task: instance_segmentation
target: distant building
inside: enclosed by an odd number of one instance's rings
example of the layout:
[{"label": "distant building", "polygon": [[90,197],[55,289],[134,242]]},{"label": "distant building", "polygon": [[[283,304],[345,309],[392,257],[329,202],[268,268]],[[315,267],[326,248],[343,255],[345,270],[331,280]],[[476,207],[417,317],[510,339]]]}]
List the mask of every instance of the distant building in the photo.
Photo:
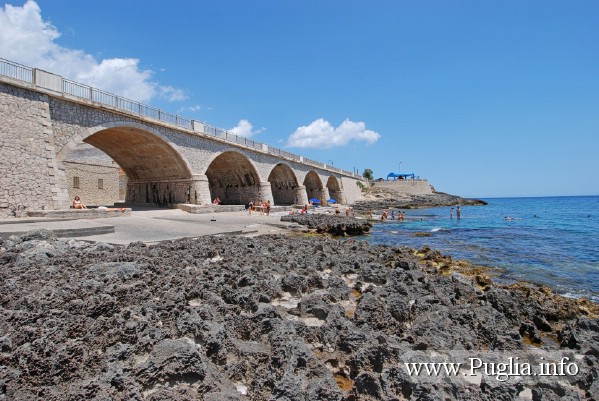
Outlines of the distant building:
[{"label": "distant building", "polygon": [[127,176],[119,165],[103,152],[87,144],[82,144],[68,154],[63,163],[67,181],[69,197],[72,199],[78,194],[81,198],[83,203],[91,206],[108,205],[112,205],[116,202],[123,201],[125,198],[127,182]]}]

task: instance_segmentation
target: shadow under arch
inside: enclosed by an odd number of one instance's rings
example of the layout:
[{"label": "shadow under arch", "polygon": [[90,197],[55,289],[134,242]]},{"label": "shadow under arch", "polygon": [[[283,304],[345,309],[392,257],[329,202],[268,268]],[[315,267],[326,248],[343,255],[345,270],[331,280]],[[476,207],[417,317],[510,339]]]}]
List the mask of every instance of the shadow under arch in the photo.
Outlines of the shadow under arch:
[{"label": "shadow under arch", "polygon": [[271,171],[267,181],[271,183],[271,188],[274,204],[288,206],[296,203],[296,192],[298,185],[298,181],[296,176],[291,167],[284,163],[278,163]]},{"label": "shadow under arch", "polygon": [[314,171],[312,170],[306,174],[303,185],[306,187],[306,192],[309,200],[314,198],[319,200],[322,205],[327,200],[322,198],[322,193],[323,185],[319,175]]},{"label": "shadow under arch", "polygon": [[188,161],[182,154],[157,132],[153,132],[149,127],[130,122],[117,122],[89,128],[61,150],[59,154],[59,159],[64,160],[69,151],[82,142],[87,143],[102,151],[112,158],[124,171],[128,179],[125,202],[131,204],[146,204],[160,206],[165,206],[176,203],[185,203],[189,201],[189,185],[192,174]]},{"label": "shadow under arch", "polygon": [[210,163],[205,173],[208,179],[210,193],[213,200],[218,197],[223,205],[238,205],[260,200],[262,196],[260,189],[260,178],[256,169],[247,156],[235,151],[225,151],[214,158]]},{"label": "shadow under arch", "polygon": [[326,187],[328,188],[330,197],[338,203],[344,204],[345,202],[344,196],[338,178],[334,176],[330,176],[327,181]]}]

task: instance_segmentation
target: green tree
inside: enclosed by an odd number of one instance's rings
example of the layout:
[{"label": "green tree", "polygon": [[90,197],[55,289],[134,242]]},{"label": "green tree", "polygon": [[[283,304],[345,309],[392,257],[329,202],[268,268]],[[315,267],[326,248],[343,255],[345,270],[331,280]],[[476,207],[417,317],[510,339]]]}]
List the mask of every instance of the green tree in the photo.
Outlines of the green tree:
[{"label": "green tree", "polygon": [[373,171],[371,169],[367,168],[368,169],[365,169],[362,175],[363,175],[363,177],[369,180],[372,180],[374,178]]}]

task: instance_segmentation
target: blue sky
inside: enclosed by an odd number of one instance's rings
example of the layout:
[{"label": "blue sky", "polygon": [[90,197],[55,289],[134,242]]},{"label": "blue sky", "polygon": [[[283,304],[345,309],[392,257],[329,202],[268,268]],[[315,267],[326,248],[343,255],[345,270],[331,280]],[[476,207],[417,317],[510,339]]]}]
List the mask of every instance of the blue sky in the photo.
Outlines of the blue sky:
[{"label": "blue sky", "polygon": [[49,71],[238,133],[279,148],[349,170],[371,168],[378,178],[398,169],[428,179],[437,190],[471,197],[599,194],[599,2],[594,0],[558,1],[501,0],[359,1],[224,0],[204,1],[133,1],[11,0],[0,4],[0,57]]}]

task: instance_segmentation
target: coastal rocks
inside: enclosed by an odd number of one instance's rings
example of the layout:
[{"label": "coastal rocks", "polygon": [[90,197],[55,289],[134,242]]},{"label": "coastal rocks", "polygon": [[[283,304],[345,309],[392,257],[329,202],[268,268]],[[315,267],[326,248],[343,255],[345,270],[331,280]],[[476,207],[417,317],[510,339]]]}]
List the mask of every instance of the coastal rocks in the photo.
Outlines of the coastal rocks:
[{"label": "coastal rocks", "polygon": [[370,196],[363,200],[356,202],[352,207],[357,211],[364,213],[372,210],[397,209],[404,209],[423,208],[447,206],[474,206],[485,205],[488,203],[482,200],[463,198],[458,196],[440,192],[433,192],[433,194],[424,194],[420,195],[414,194],[399,194],[395,192],[390,192],[386,193],[379,193],[378,196]]},{"label": "coastal rocks", "polygon": [[309,227],[319,233],[326,233],[338,236],[351,236],[362,235],[370,231],[372,225],[370,222],[346,216],[335,216],[311,213],[309,214],[297,214],[282,216],[280,221],[288,222],[292,222]]},{"label": "coastal rocks", "polygon": [[[499,285],[484,279],[483,272],[474,270],[472,276],[458,273],[454,261],[429,248],[418,251],[401,247],[372,246],[356,239],[309,238],[268,235],[256,237],[216,237],[167,241],[150,246],[140,243],[123,246],[43,238],[15,238],[1,242],[4,254],[0,267],[0,400],[54,400],[75,399],[98,400],[243,400],[332,401],[424,399],[559,399],[599,399],[599,307],[587,301],[563,298],[531,284]],[[540,357],[552,366],[571,369],[562,375],[532,376],[523,367],[526,360],[538,371]],[[456,373],[429,373],[419,364],[450,361],[462,364]],[[20,257],[42,241],[61,251],[30,257],[26,265],[19,263]],[[506,370],[507,377],[497,373],[501,362]],[[478,361],[487,363],[486,370],[477,365]]]}]

